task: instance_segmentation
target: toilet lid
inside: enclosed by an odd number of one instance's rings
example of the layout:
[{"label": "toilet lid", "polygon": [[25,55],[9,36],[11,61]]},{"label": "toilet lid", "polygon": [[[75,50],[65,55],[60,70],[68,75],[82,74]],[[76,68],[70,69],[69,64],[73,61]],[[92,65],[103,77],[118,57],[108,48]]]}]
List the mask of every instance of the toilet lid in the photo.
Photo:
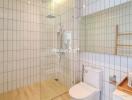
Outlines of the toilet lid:
[{"label": "toilet lid", "polygon": [[88,97],[89,96],[90,96],[96,92],[100,91],[99,90],[93,87],[88,85],[88,84],[82,82],[72,87],[69,91],[70,96],[76,99],[84,99]]}]

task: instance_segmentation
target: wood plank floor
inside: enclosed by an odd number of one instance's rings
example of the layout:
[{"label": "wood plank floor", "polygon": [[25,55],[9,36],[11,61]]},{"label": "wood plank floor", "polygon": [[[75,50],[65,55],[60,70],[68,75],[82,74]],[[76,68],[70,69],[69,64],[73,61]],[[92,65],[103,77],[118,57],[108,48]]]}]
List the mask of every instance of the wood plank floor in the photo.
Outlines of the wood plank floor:
[{"label": "wood plank floor", "polygon": [[71,100],[71,99],[68,93],[66,93],[62,95],[57,97],[54,99],[52,100]]},{"label": "wood plank floor", "polygon": [[69,97],[68,90],[70,90],[58,81],[53,80],[49,80],[47,81],[46,81],[39,83],[31,85],[27,87],[21,88],[11,91],[8,92],[3,94],[0,94],[0,100],[70,100],[70,95]]}]

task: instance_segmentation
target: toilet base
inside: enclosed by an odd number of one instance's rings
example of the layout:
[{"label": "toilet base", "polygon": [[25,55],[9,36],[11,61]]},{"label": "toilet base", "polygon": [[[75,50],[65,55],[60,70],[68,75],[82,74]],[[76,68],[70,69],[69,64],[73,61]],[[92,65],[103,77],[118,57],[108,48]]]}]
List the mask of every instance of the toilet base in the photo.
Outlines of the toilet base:
[{"label": "toilet base", "polygon": [[86,98],[82,99],[76,99],[72,97],[71,96],[71,100],[100,100],[100,93],[98,93],[100,92],[96,93]]}]

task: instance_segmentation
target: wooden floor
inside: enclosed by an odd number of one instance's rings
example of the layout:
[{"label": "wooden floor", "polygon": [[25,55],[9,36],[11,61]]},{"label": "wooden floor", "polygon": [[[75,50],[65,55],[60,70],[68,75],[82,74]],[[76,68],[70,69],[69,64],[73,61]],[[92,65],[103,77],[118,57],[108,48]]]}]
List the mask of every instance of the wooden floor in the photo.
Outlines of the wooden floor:
[{"label": "wooden floor", "polygon": [[57,97],[54,99],[52,100],[71,100],[71,99],[68,93],[66,93],[62,95]]},{"label": "wooden floor", "polygon": [[30,86],[22,88],[12,91],[8,92],[9,93],[0,94],[0,100],[71,100],[70,97],[68,93],[68,88],[66,87],[58,81],[52,80],[47,80],[49,81],[45,81],[41,83],[34,84]]}]

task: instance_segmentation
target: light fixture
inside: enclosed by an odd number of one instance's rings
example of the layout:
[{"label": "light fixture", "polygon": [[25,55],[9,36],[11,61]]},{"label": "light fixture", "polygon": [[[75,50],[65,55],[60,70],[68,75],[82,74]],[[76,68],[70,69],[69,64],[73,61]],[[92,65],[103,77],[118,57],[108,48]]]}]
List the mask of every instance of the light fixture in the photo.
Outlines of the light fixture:
[{"label": "light fixture", "polygon": [[26,1],[29,3],[27,4],[31,4],[31,1],[30,0]]},{"label": "light fixture", "polygon": [[65,1],[63,0],[53,0],[54,3],[59,4]]}]

